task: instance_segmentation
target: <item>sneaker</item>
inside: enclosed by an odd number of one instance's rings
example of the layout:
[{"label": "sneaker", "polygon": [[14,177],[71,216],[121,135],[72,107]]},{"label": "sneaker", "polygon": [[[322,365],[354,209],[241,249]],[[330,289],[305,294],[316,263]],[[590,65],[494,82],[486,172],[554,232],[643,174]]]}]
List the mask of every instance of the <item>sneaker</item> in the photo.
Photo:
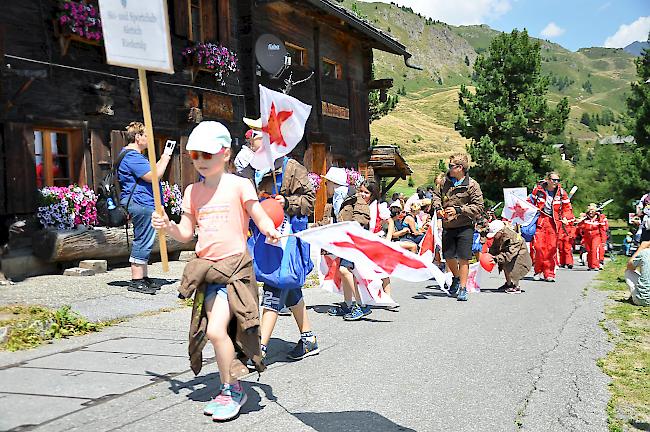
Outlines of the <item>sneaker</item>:
[{"label": "sneaker", "polygon": [[277,313],[281,316],[291,316],[292,314],[290,310],[290,309],[285,306]]},{"label": "sneaker", "polygon": [[573,269],[573,265],[568,265],[567,268],[569,269]]},{"label": "sneaker", "polygon": [[365,306],[360,306],[360,308],[363,314],[363,317],[370,315],[372,313],[372,309],[370,305],[363,305]]},{"label": "sneaker", "polygon": [[468,293],[466,288],[460,288],[460,289],[458,292],[457,300],[460,301],[468,301]]},{"label": "sneaker", "polygon": [[498,288],[497,287],[497,291],[507,291],[508,288],[512,286],[507,282]]},{"label": "sneaker", "polygon": [[127,289],[128,291],[143,294],[155,295],[156,290],[150,287],[144,280],[140,279],[141,280],[131,280],[128,285]]},{"label": "sneaker", "polygon": [[148,277],[144,277],[143,279],[146,284],[151,288],[157,291],[161,289],[161,286],[156,282],[152,279]]},{"label": "sneaker", "polygon": [[292,350],[288,353],[287,357],[292,360],[300,360],[306,357],[319,354],[319,349],[317,341],[314,336],[314,341],[304,340],[301,338]]},{"label": "sneaker", "polygon": [[563,264],[559,265],[560,268],[564,268],[567,267]]},{"label": "sneaker", "polygon": [[330,316],[343,316],[349,313],[350,309],[345,302],[340,305],[331,307],[327,312]]},{"label": "sneaker", "polygon": [[533,280],[538,281],[542,280],[543,279],[543,275],[540,273],[534,275]]},{"label": "sneaker", "polygon": [[452,283],[448,290],[449,294],[451,297],[455,297],[457,294],[460,287],[460,279],[455,277],[452,279]]},{"label": "sneaker", "polygon": [[522,292],[519,286],[510,285],[505,291],[506,293],[513,294],[519,294]]},{"label": "sneaker", "polygon": [[[251,372],[256,370],[256,367],[252,360],[253,359],[248,359],[246,363],[246,366]],[[264,363],[264,361],[266,357],[266,351],[262,350],[261,349],[262,363],[263,365]]]},{"label": "sneaker", "polygon": [[364,313],[359,305],[355,304],[354,303],[348,313],[343,316],[343,319],[347,321],[352,321],[359,320],[364,317]]},{"label": "sneaker", "polygon": [[224,384],[221,389],[220,393],[210,402],[204,407],[204,415],[210,415],[214,421],[225,421],[233,419],[238,415],[241,408],[247,401],[247,397],[240,383],[230,385]]},{"label": "sneaker", "polygon": [[556,281],[554,277],[548,277],[544,280],[546,280],[546,282],[554,282]]}]

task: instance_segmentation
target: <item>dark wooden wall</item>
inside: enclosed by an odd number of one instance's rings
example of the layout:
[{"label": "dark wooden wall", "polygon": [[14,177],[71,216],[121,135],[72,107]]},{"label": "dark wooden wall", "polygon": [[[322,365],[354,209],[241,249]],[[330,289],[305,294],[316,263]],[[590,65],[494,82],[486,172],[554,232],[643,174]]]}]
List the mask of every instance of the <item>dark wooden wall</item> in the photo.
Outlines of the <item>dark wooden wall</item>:
[{"label": "dark wooden wall", "polygon": [[[188,44],[186,18],[177,6],[187,0],[168,0],[175,74],[148,73],[154,128],[157,138],[172,138],[184,144],[194,124],[187,121],[188,101],[197,101],[202,108],[207,95],[221,94],[232,102],[232,120],[211,117],[204,111],[204,120],[219,120],[229,127],[234,138],[242,141],[245,127],[240,118],[259,116],[258,83],[276,90],[283,86],[283,80],[271,80],[265,72],[258,76],[253,50],[256,38],[263,33],[277,34],[282,40],[307,48],[308,68],[293,67],[294,80],[306,77],[312,69],[317,72],[314,78],[295,87],[291,95],[313,106],[305,138],[295,151],[295,155],[300,161],[311,143],[325,143],[329,160],[356,167],[357,163],[367,161],[369,142],[367,83],[370,79],[372,52],[359,35],[346,30],[340,22],[300,2],[280,1],[257,5],[254,0],[203,0],[204,9],[216,11],[217,17],[206,20],[209,36],[219,39],[238,53],[240,71],[222,87],[208,73],[199,73],[193,81],[183,63],[181,53]],[[73,128],[81,138],[82,147],[79,179],[94,187],[104,177],[124,142],[121,132],[129,122],[142,120],[136,70],[106,65],[102,47],[72,41],[65,56],[62,52],[53,22],[56,12],[56,0],[26,0],[19,2],[3,2],[0,16],[0,215],[32,213],[37,205],[33,145],[33,128],[38,127]],[[174,156],[168,176],[184,186],[196,179],[191,162],[183,151]],[[324,56],[343,64],[343,78],[339,80],[321,77],[320,61]],[[322,115],[321,100],[350,109],[350,120],[345,120]],[[111,104],[114,115],[98,114],[97,107],[105,103]]]},{"label": "dark wooden wall", "polygon": [[[21,2],[3,2],[0,13],[0,69],[0,157],[4,156],[0,185],[0,214],[31,213],[35,208],[35,175],[33,149],[26,148],[26,140],[20,137],[32,135],[34,127],[61,127],[79,129],[83,145],[82,160],[77,163],[84,168],[84,180],[93,187],[104,177],[123,142],[111,142],[112,131],[122,131],[130,121],[142,121],[136,70],[106,65],[103,48],[74,41],[70,43],[67,55],[63,55],[53,22],[57,9],[55,0],[26,0]],[[148,73],[149,89],[155,135],[178,140],[188,136],[194,124],[187,121],[186,101],[189,92],[201,105],[206,94],[230,93],[233,109],[233,122],[204,114],[204,120],[219,120],[229,127],[234,137],[241,137],[245,127],[238,121],[245,113],[245,101],[238,76],[229,77],[226,86],[218,85],[214,77],[204,72],[199,73],[193,82],[183,62],[181,52],[188,45],[187,34],[176,30],[177,6],[181,0],[168,0],[169,11],[175,74]],[[238,50],[237,21],[219,25],[217,15],[211,25],[210,39],[224,38],[231,49]],[[174,157],[169,173],[176,172],[175,181],[184,185],[196,180],[196,175],[180,150]],[[203,0],[215,10],[228,11],[230,16],[236,16],[238,0]],[[114,115],[98,114],[96,109],[107,101],[114,111]],[[13,56],[39,61],[35,62],[17,59]]]}]

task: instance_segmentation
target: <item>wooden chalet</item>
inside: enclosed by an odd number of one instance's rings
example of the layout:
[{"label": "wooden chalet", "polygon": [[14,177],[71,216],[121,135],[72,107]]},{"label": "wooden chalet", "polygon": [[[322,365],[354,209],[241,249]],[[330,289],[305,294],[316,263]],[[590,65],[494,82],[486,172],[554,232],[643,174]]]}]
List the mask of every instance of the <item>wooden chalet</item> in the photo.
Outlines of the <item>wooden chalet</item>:
[{"label": "wooden chalet", "polygon": [[[373,48],[403,56],[408,65],[410,55],[402,44],[330,0],[168,0],[175,74],[149,73],[148,77],[156,144],[159,151],[167,139],[176,139],[181,144],[168,169],[165,180],[185,186],[197,179],[184,147],[193,126],[200,120],[219,120],[229,127],[237,145],[241,143],[245,129],[241,117],[256,117],[259,113],[258,84],[277,90],[285,88],[285,80],[291,76],[293,81],[308,80],[294,85],[289,94],[313,106],[304,140],[295,150],[293,156],[304,162],[310,171],[322,173],[331,165],[367,170],[370,148],[368,94],[369,90],[390,86],[391,80],[371,80]],[[124,127],[132,121],[143,120],[136,71],[106,64],[102,43],[88,40],[63,30],[56,19],[62,0],[27,0],[19,2],[3,2],[0,14],[0,245],[7,242],[9,225],[18,217],[34,214],[38,204],[37,188],[50,185],[88,184],[94,189],[107,173],[125,141]],[[210,72],[187,62],[181,53],[186,47],[201,41],[218,42],[238,54],[239,71],[220,84]],[[255,55],[255,43],[262,34],[271,34],[283,41],[292,60],[289,68],[277,79],[261,69]],[[324,207],[324,193],[319,198],[319,208]]]}]

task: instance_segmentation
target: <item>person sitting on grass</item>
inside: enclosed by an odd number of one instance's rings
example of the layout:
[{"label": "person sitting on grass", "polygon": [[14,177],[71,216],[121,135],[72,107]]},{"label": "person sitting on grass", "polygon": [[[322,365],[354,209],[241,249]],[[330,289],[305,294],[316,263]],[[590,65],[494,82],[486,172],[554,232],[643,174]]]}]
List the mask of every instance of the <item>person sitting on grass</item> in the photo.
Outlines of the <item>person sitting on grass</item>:
[{"label": "person sitting on grass", "polygon": [[650,306],[650,241],[644,241],[627,263],[627,269],[625,272],[625,279],[631,293],[631,299],[634,304],[640,306]]}]

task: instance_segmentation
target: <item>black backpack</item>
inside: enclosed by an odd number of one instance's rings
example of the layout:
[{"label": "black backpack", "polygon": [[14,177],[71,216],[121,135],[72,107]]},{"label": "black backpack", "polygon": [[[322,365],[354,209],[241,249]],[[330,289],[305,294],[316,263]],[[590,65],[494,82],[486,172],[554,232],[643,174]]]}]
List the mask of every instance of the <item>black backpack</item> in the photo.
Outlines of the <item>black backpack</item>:
[{"label": "black backpack", "polygon": [[[118,227],[127,225],[129,219],[129,215],[126,208],[120,204],[120,194],[121,192],[117,174],[120,164],[126,155],[130,152],[135,152],[135,150],[125,150],[119,156],[110,173],[109,172],[100,183],[97,193],[98,197],[96,204],[98,225],[106,227]],[[137,181],[130,194],[126,207],[128,207],[136,187]],[[109,199],[112,200],[114,208],[109,209]]]}]

